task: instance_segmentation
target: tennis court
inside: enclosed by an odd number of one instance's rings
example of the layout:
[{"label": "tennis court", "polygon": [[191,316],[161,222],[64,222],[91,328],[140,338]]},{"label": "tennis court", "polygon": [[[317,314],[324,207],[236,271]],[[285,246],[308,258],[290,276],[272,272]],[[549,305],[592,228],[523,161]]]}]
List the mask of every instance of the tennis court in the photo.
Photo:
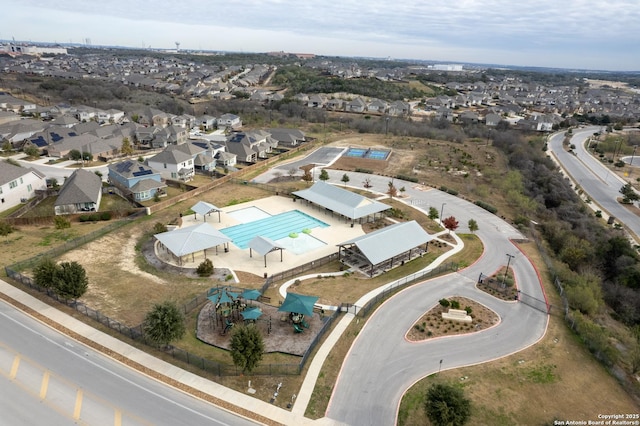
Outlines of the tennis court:
[{"label": "tennis court", "polygon": [[385,160],[389,157],[391,150],[373,149],[357,148],[351,147],[342,155],[349,157],[358,158],[362,158],[378,160]]}]

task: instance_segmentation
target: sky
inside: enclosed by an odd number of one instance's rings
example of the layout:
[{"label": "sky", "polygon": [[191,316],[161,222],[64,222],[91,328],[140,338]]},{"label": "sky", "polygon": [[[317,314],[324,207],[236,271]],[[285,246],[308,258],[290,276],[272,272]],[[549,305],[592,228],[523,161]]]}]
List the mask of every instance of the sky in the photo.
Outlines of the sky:
[{"label": "sky", "polygon": [[618,71],[640,71],[640,4],[638,0],[382,0],[204,0],[144,0],[99,2],[82,0],[4,0],[0,22],[0,39],[66,43],[84,43],[88,38],[93,46],[110,45],[175,49],[175,42],[180,42],[180,49],[243,52],[262,52],[279,51],[334,56],[351,56],[435,61]]}]

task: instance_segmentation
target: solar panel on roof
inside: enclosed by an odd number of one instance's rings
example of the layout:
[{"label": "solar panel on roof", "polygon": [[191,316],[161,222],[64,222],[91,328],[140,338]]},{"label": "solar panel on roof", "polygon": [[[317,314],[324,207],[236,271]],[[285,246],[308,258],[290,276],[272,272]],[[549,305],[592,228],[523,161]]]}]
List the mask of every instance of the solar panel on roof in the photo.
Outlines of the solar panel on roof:
[{"label": "solar panel on roof", "polygon": [[137,177],[147,175],[152,174],[152,171],[150,170],[139,170],[141,171],[133,172],[133,176]]},{"label": "solar panel on roof", "polygon": [[50,134],[51,138],[54,143],[59,141],[63,139],[59,134],[52,132]]}]

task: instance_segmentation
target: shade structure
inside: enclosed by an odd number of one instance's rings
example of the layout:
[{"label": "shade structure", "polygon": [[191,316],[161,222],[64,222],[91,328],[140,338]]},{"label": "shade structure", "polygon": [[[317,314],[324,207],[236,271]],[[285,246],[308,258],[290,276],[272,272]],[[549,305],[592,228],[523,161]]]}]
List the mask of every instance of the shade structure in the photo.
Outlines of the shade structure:
[{"label": "shade structure", "polygon": [[239,297],[237,293],[232,292],[225,288],[217,287],[218,288],[213,288],[209,290],[208,294],[208,298],[212,303],[216,304],[220,304],[233,303],[236,298]]},{"label": "shade structure", "polygon": [[247,289],[242,292],[240,296],[241,297],[246,300],[256,300],[261,296],[261,292],[259,290],[253,289]]},{"label": "shade structure", "polygon": [[202,215],[204,220],[206,221],[206,215],[214,212],[218,212],[219,217],[220,215],[220,209],[214,205],[203,201],[200,201],[190,208],[194,213]]},{"label": "shade structure", "polygon": [[240,313],[242,316],[244,320],[257,320],[263,314],[260,308],[256,307],[252,307],[254,308],[248,308],[243,311]]},{"label": "shade structure", "polygon": [[308,316],[312,316],[315,302],[319,299],[315,296],[302,295],[293,293],[287,293],[285,300],[279,308],[278,311],[283,312],[288,312],[302,314]]},{"label": "shade structure", "polygon": [[157,234],[155,236],[164,246],[176,256],[181,257],[196,252],[212,248],[230,242],[231,239],[207,223],[202,223]]}]

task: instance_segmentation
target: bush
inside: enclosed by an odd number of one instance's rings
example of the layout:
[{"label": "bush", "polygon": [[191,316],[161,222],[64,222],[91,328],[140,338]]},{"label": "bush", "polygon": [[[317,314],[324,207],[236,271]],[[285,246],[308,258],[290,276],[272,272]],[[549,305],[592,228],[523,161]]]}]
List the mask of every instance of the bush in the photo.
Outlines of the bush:
[{"label": "bush", "polygon": [[368,169],[362,168],[355,168],[355,172],[363,173],[368,174],[373,174],[373,171]]},{"label": "bush", "polygon": [[460,303],[458,301],[452,300],[450,303],[452,309],[460,309]]},{"label": "bush", "polygon": [[100,220],[103,221],[107,221],[111,219],[111,213],[107,211],[100,213]]},{"label": "bush", "polygon": [[475,202],[476,205],[494,214],[496,214],[498,210],[497,209],[497,208],[485,202],[479,200]]},{"label": "bush", "polygon": [[451,303],[445,298],[439,300],[439,303],[441,306],[446,308],[449,307]]},{"label": "bush", "polygon": [[167,232],[168,231],[167,226],[162,223],[158,222],[156,222],[153,227],[153,230],[154,234],[158,234],[160,233]]},{"label": "bush", "polygon": [[201,277],[205,277],[210,276],[212,275],[214,271],[214,267],[212,261],[209,259],[205,259],[204,261],[200,263],[196,269],[197,274]]},{"label": "bush", "polygon": [[399,174],[395,176],[396,179],[403,180],[415,183],[419,182],[417,177]]},{"label": "bush", "polygon": [[71,225],[70,221],[66,218],[62,216],[55,216],[54,220],[55,228],[58,229],[66,229],[71,227]]},{"label": "bush", "polygon": [[459,192],[453,189],[449,188],[448,188],[446,192],[452,195],[457,196]]}]

